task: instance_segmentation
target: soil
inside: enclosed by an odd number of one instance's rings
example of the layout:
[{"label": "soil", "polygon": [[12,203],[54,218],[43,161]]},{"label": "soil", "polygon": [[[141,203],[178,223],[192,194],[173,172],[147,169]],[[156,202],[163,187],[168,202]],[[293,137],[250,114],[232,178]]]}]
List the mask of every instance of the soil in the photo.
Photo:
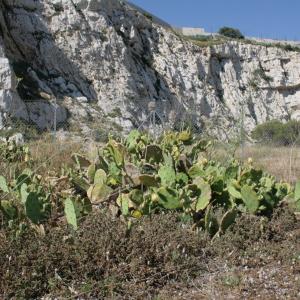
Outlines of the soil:
[{"label": "soil", "polygon": [[78,232],[72,234],[66,226],[54,227],[50,224],[45,227],[46,232],[45,236],[38,235],[35,230],[28,230],[17,238],[10,232],[0,228],[0,299],[7,299],[224,299],[300,299],[300,222],[288,208],[283,207],[276,210],[271,219],[246,215],[240,216],[234,225],[222,236],[212,241],[205,233],[195,231],[190,223],[183,224],[175,214],[156,215],[150,218],[143,218],[129,230],[126,224],[118,218],[114,218],[107,212],[96,212],[83,221]]}]

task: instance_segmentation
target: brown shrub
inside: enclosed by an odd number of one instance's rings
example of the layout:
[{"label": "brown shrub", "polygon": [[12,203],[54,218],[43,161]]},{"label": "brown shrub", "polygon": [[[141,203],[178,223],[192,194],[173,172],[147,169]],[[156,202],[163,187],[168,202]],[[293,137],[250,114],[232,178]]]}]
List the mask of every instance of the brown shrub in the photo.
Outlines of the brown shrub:
[{"label": "brown shrub", "polygon": [[77,234],[72,237],[66,229],[52,229],[44,238],[36,237],[34,233],[29,231],[17,239],[12,239],[7,235],[1,234],[0,249],[0,294],[7,298],[36,298],[48,295],[59,297],[75,296],[79,294],[83,297],[115,297],[127,297],[144,298],[150,295],[154,295],[160,288],[173,281],[183,281],[195,276],[204,269],[204,264],[206,257],[202,249],[205,245],[205,240],[195,233],[182,226],[174,215],[163,215],[145,219],[135,225],[129,235],[123,222],[102,213],[96,213],[86,220]]},{"label": "brown shrub", "polygon": [[295,254],[300,253],[299,244],[300,234],[294,232],[300,229],[300,225],[295,219],[294,214],[286,208],[277,209],[270,221],[253,216],[245,215],[240,216],[235,224],[223,236],[212,243],[204,234],[192,231],[190,225],[181,223],[176,214],[155,215],[150,218],[144,218],[136,223],[128,233],[126,224],[118,218],[114,219],[108,213],[96,212],[85,220],[76,234],[71,234],[66,227],[46,227],[46,237],[38,236],[30,229],[17,239],[9,232],[0,231],[0,299],[30,299],[43,297],[65,299],[69,297],[76,299],[106,298],[121,299],[144,299],[164,296],[164,299],[178,295],[185,290],[188,296],[190,289],[194,291],[197,283],[197,291],[206,292],[199,287],[206,282],[212,272],[217,276],[215,284],[222,282],[224,265],[243,269],[244,264],[252,268],[261,268],[270,262],[280,260],[289,267]]}]

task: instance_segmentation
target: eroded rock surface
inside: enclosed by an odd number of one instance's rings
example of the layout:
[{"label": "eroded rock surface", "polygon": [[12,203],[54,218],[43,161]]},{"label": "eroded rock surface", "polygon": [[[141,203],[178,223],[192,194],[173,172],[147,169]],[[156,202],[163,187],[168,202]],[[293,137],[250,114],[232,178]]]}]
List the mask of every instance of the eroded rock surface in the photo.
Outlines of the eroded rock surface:
[{"label": "eroded rock surface", "polygon": [[242,115],[247,130],[251,130],[257,124],[273,118],[284,120],[291,118],[300,118],[300,54],[276,48],[269,48],[236,42],[204,48],[182,40],[169,29],[154,23],[146,16],[124,2],[115,0],[2,0],[0,4],[0,109],[0,124],[12,105],[20,108],[19,117],[37,124],[42,128],[51,127],[53,122],[52,116],[55,108],[57,112],[58,123],[71,122],[86,126],[104,117],[120,125],[126,130],[140,125],[149,117],[148,103],[153,100],[156,104],[156,110],[165,124],[191,120],[201,130],[207,128],[222,139],[236,131]]}]

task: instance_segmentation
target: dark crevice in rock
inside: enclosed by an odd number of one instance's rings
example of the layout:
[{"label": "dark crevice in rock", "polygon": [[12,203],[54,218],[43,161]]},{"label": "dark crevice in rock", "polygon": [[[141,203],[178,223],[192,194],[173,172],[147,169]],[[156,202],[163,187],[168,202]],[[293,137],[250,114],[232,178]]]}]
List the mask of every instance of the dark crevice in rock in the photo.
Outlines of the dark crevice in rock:
[{"label": "dark crevice in rock", "polygon": [[[1,0],[0,7],[0,26],[4,43],[4,49],[6,52],[7,57],[12,58],[17,55],[20,58],[24,58],[25,56],[23,51],[21,45],[19,45],[15,42],[14,38],[11,33],[11,29],[9,25],[8,15],[9,13],[13,13],[10,7],[2,1]],[[11,43],[5,43],[5,39],[11,41]]]},{"label": "dark crevice in rock", "polygon": [[[43,3],[38,1],[38,5],[40,9],[33,12],[29,11],[28,13],[31,19],[31,23],[36,30],[31,33],[32,38],[37,44],[29,44],[30,37],[26,37],[25,41],[22,36],[25,30],[21,27],[19,31],[20,36],[16,36],[18,30],[11,31],[11,28],[18,28],[20,25],[14,17],[13,4],[9,5],[2,3],[1,5],[3,17],[1,21],[1,28],[4,24],[8,29],[4,32],[4,41],[6,48],[7,55],[10,59],[14,66],[23,64],[23,68],[20,74],[20,69],[15,71],[21,79],[18,88],[20,95],[23,99],[35,99],[39,97],[40,90],[40,83],[46,86],[50,85],[53,95],[58,98],[66,96],[72,96],[72,94],[68,95],[66,90],[61,90],[59,86],[52,84],[52,78],[63,77],[65,81],[73,84],[81,95],[86,97],[91,100],[96,98],[96,94],[91,87],[91,82],[83,75],[79,69],[66,55],[63,51],[56,46],[54,38],[46,26],[43,21]],[[36,81],[28,72],[31,70],[38,74],[38,78],[41,82]],[[56,65],[52,65],[48,58],[57,57]],[[24,66],[26,63],[26,69]]]},{"label": "dark crevice in rock", "polygon": [[261,87],[262,90],[273,90],[281,92],[281,93],[286,91],[295,92],[298,90],[300,90],[300,82],[299,84],[289,85],[277,86]]},{"label": "dark crevice in rock", "polygon": [[258,120],[256,115],[255,110],[254,104],[251,98],[249,98],[247,102],[247,106],[251,116],[255,121],[256,125],[258,122]]}]

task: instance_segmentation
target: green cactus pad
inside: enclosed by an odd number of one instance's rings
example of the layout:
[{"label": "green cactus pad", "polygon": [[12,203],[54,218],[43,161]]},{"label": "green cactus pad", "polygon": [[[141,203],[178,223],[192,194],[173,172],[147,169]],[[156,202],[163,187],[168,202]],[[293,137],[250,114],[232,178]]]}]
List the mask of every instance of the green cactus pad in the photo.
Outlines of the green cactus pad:
[{"label": "green cactus pad", "polygon": [[230,195],[231,196],[235,199],[242,199],[242,196],[240,192],[232,185],[228,186],[228,191]]},{"label": "green cactus pad", "polygon": [[232,208],[232,209],[226,212],[222,218],[221,222],[220,223],[220,234],[223,234],[228,228],[230,226],[234,223],[237,215],[237,211],[236,208]]},{"label": "green cactus pad", "polygon": [[25,183],[24,182],[21,186],[20,191],[21,201],[24,205],[26,202],[27,198],[29,194],[27,190],[28,189],[28,185]]},{"label": "green cactus pad", "polygon": [[157,194],[159,198],[159,203],[166,209],[172,210],[181,208],[183,206],[182,205],[179,198],[178,192],[174,189],[169,188],[165,187],[162,187],[157,190]]},{"label": "green cactus pad", "polygon": [[245,184],[242,188],[241,193],[242,199],[245,204],[246,207],[249,212],[255,214],[257,211],[260,205],[258,197],[256,193],[250,186],[246,185]]},{"label": "green cactus pad", "polygon": [[129,203],[130,201],[129,194],[122,194],[118,197],[117,202],[119,206],[120,206],[121,210],[123,216],[128,216],[129,214]]},{"label": "green cactus pad", "polygon": [[87,172],[87,176],[89,180],[90,183],[93,183],[94,181],[94,179],[96,171],[96,166],[95,164],[91,164],[88,168]]},{"label": "green cactus pad", "polygon": [[32,192],[26,197],[25,208],[27,217],[35,224],[39,224],[44,218],[43,210],[43,206],[39,200],[38,196],[36,193]]},{"label": "green cactus pad", "polygon": [[176,180],[176,175],[175,171],[172,167],[168,166],[161,166],[158,172],[158,176],[159,176],[161,180],[161,184],[164,186],[169,186],[174,184]]},{"label": "green cactus pad", "polygon": [[201,191],[201,193],[197,200],[196,205],[196,212],[206,209],[210,202],[212,195],[212,193],[211,188],[209,184],[205,182],[201,182],[203,183],[198,183],[197,186]]},{"label": "green cactus pad", "polygon": [[124,146],[121,144],[113,140],[110,140],[107,145],[107,148],[110,153],[111,156],[118,167],[122,167],[124,162],[125,154],[126,150]]},{"label": "green cactus pad", "polygon": [[206,175],[204,169],[203,171],[203,166],[199,164],[196,164],[192,166],[188,171],[188,175],[193,179],[200,176],[203,177]]},{"label": "green cactus pad", "polygon": [[206,209],[205,213],[204,222],[205,229],[208,234],[212,237],[217,233],[219,229],[219,225],[217,220],[215,216],[214,217],[212,207],[210,204]]},{"label": "green cactus pad", "polygon": [[113,192],[112,188],[104,184],[95,184],[90,187],[87,193],[90,200],[93,204],[99,203],[105,201],[109,195]]},{"label": "green cactus pad", "polygon": [[226,169],[225,174],[225,181],[229,181],[233,179],[236,179],[238,175],[239,167],[237,166],[230,166]]},{"label": "green cactus pad", "polygon": [[25,184],[29,185],[31,181],[31,177],[29,176],[32,176],[27,174],[21,173],[23,174],[19,175],[16,181],[16,187],[20,192],[20,189],[23,183],[27,183]]},{"label": "green cactus pad", "polygon": [[137,144],[140,138],[141,138],[141,134],[138,130],[134,130],[130,132],[130,133],[126,139],[126,146],[129,152],[135,152],[136,148],[137,148]]},{"label": "green cactus pad", "polygon": [[179,173],[177,173],[176,178],[176,182],[177,182],[182,185],[184,185],[188,184],[189,179],[187,175],[185,173],[181,172]]},{"label": "green cactus pad", "polygon": [[107,176],[105,171],[101,169],[98,169],[95,173],[94,180],[94,184],[105,184],[107,179]]},{"label": "green cactus pad", "polygon": [[129,196],[132,202],[138,205],[142,204],[144,199],[143,198],[143,192],[141,190],[136,189],[132,190],[129,194]]},{"label": "green cactus pad", "polygon": [[74,202],[73,203],[72,199],[68,198],[64,203],[64,211],[66,218],[68,224],[76,231],[78,228],[76,212],[76,210]]},{"label": "green cactus pad", "polygon": [[163,160],[163,154],[162,150],[159,146],[155,145],[150,145],[146,147],[145,154],[145,158],[147,162],[157,164],[162,162]]},{"label": "green cactus pad", "polygon": [[0,190],[5,193],[8,193],[9,191],[9,190],[6,179],[4,178],[6,177],[0,176]]}]

